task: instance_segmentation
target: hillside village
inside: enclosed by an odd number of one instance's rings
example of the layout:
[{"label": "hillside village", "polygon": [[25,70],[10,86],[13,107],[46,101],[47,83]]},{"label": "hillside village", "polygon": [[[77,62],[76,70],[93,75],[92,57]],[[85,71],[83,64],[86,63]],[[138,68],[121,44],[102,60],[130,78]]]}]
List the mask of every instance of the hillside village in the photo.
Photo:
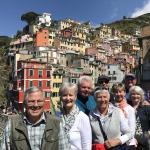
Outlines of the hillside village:
[{"label": "hillside village", "polygon": [[99,75],[105,75],[109,76],[111,84],[118,82],[122,82],[125,74],[131,72],[136,74],[140,85],[142,78],[143,52],[141,51],[143,44],[139,45],[142,40],[141,35],[145,36],[146,30],[143,29],[143,33],[138,27],[132,35],[123,33],[119,30],[108,25],[103,24],[98,27],[94,27],[88,22],[82,23],[71,19],[53,20],[51,14],[47,13],[43,13],[42,15],[37,16],[34,24],[28,24],[28,28],[27,32],[19,36],[14,37],[10,43],[8,59],[12,69],[11,72],[11,79],[9,83],[8,101],[12,102],[16,109],[21,110],[22,108],[24,91],[31,86],[38,86],[42,88],[44,92],[46,101],[45,108],[49,112],[53,105],[56,110],[59,100],[59,88],[64,81],[68,81],[73,83],[77,83],[79,77],[83,75],[90,75],[93,79],[95,86],[96,86]]}]

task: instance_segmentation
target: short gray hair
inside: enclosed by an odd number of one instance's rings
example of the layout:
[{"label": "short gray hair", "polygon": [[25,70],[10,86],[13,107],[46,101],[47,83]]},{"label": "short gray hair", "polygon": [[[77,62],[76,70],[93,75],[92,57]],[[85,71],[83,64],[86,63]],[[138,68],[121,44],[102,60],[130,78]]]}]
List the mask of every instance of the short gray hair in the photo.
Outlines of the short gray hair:
[{"label": "short gray hair", "polygon": [[102,94],[100,93],[106,93],[108,97],[109,100],[110,98],[110,94],[108,90],[102,89],[98,89],[100,90],[96,90],[94,93],[94,97],[96,100],[96,94],[98,93]]},{"label": "short gray hair", "polygon": [[24,98],[24,102],[23,102],[26,107],[26,105],[28,100],[29,94],[36,92],[40,92],[43,93],[42,89],[38,87],[34,86],[30,88],[25,91]]},{"label": "short gray hair", "polygon": [[93,89],[93,81],[91,77],[89,76],[81,76],[78,80],[78,88],[82,83],[84,81],[89,81],[91,84]]},{"label": "short gray hair", "polygon": [[59,91],[60,96],[61,96],[63,91],[65,90],[68,91],[69,89],[73,89],[74,90],[74,94],[77,95],[78,89],[76,84],[67,82],[64,82],[60,88]]},{"label": "short gray hair", "polygon": [[143,89],[139,86],[132,86],[129,90],[129,99],[131,99],[132,92],[135,92],[141,96],[141,102],[144,101],[144,93]]}]

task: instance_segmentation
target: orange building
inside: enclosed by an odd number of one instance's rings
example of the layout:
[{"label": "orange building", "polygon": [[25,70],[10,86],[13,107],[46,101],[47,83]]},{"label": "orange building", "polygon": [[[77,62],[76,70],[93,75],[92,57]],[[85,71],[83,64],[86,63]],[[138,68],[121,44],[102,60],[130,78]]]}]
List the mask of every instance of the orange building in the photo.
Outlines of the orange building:
[{"label": "orange building", "polygon": [[36,46],[39,47],[45,47],[49,46],[49,33],[48,29],[42,29],[36,32]]}]

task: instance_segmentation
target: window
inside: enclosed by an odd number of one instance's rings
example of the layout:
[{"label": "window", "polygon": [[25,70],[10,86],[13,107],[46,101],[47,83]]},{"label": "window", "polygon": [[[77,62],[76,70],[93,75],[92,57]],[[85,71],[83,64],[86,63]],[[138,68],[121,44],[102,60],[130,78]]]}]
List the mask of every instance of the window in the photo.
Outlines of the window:
[{"label": "window", "polygon": [[50,81],[47,81],[46,84],[47,87],[50,87]]},{"label": "window", "polygon": [[42,87],[42,81],[38,81],[38,87]]},{"label": "window", "polygon": [[29,81],[29,87],[33,87],[33,81]]},{"label": "window", "polygon": [[21,82],[18,83],[19,88],[21,88]]},{"label": "window", "polygon": [[116,77],[112,77],[112,80],[116,80],[117,78]]},{"label": "window", "polygon": [[39,70],[38,72],[38,76],[41,77],[42,77],[42,70]]},{"label": "window", "polygon": [[54,75],[54,79],[56,79],[56,75]]},{"label": "window", "polygon": [[114,76],[115,75],[115,71],[113,71]]},{"label": "window", "polygon": [[61,75],[59,75],[59,79],[61,79]]},{"label": "window", "polygon": [[72,79],[72,83],[76,83],[76,79]]},{"label": "window", "polygon": [[110,71],[108,71],[108,75],[110,75]]},{"label": "window", "polygon": [[49,92],[45,92],[45,98],[46,98],[50,97],[50,93]]},{"label": "window", "polygon": [[33,70],[31,68],[29,71],[29,76],[33,76]]},{"label": "window", "polygon": [[50,77],[50,71],[48,70],[46,71],[47,77]]},{"label": "window", "polygon": [[58,97],[58,93],[57,92],[53,92],[53,97]]}]

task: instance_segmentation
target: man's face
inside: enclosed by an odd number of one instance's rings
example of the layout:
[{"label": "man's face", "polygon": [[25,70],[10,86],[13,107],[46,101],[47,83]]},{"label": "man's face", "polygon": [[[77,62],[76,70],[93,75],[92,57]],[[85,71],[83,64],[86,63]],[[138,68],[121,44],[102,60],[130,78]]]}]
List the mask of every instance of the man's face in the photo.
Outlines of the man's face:
[{"label": "man's face", "polygon": [[86,98],[91,94],[92,90],[92,83],[88,81],[84,80],[83,80],[79,87],[79,92],[80,96],[84,97],[82,98]]},{"label": "man's face", "polygon": [[44,101],[42,92],[38,91],[31,93],[28,95],[28,97],[26,109],[27,117],[29,120],[34,122],[34,123],[38,121],[40,118],[43,112],[44,108]]},{"label": "man's face", "polygon": [[128,89],[133,86],[136,85],[137,81],[135,78],[127,78],[125,81],[125,87]]},{"label": "man's face", "polygon": [[109,98],[106,92],[102,92],[104,93],[96,93],[95,97],[97,105],[97,108],[100,109],[107,109],[107,108],[109,104]]},{"label": "man's face", "polygon": [[99,82],[101,88],[107,90],[109,90],[109,80],[103,80]]}]

